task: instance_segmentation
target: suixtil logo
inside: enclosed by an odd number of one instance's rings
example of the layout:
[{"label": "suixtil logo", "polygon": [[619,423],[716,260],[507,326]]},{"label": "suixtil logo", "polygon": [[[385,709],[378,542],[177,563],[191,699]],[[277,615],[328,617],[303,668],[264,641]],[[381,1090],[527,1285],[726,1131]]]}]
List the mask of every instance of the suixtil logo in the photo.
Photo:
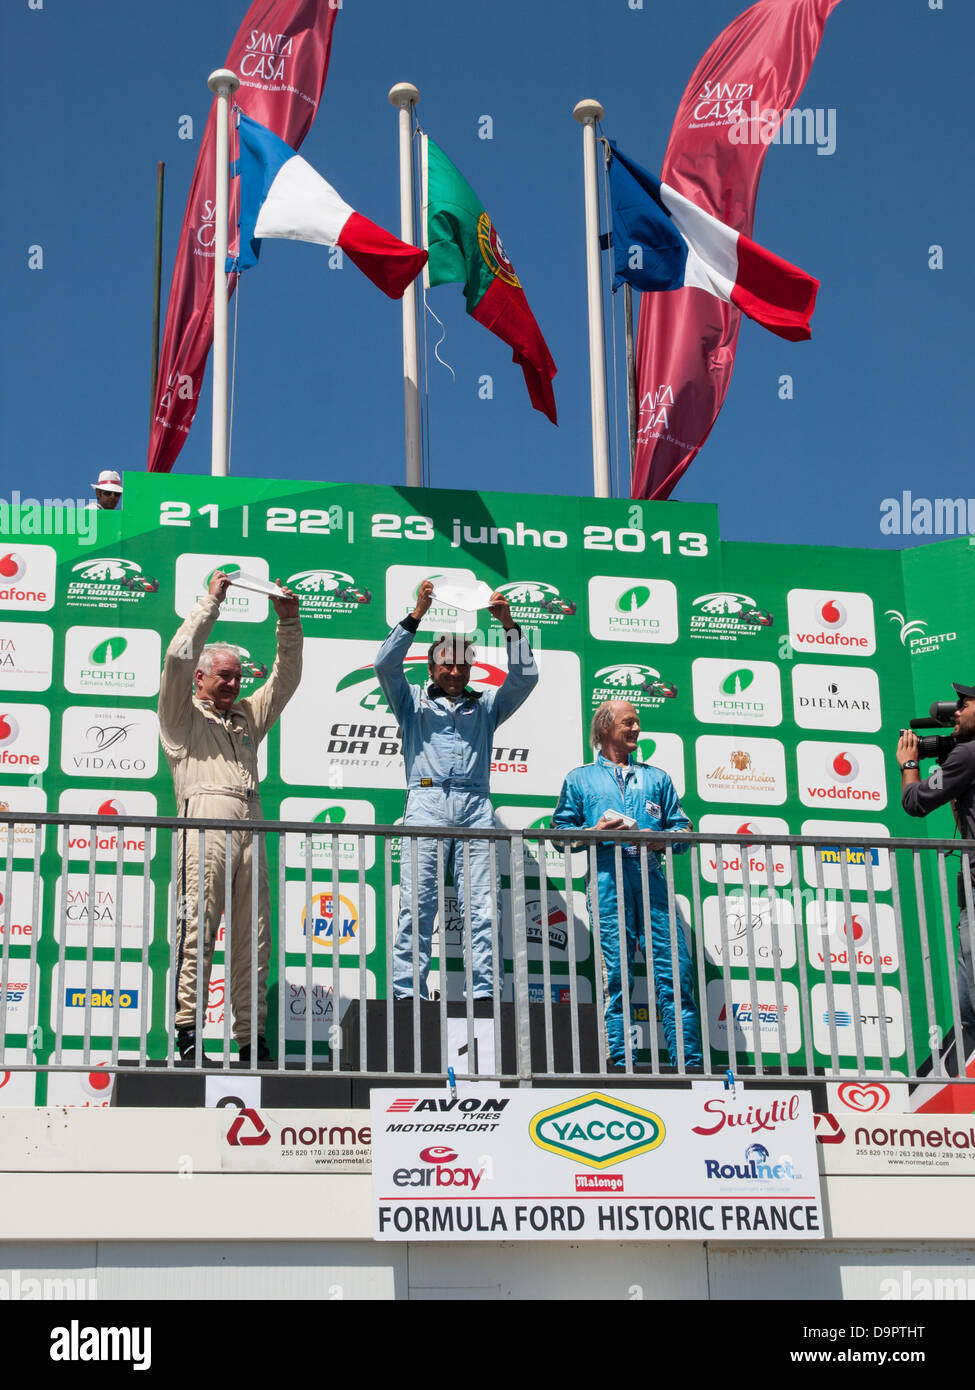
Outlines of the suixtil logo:
[{"label": "suixtil logo", "polygon": [[537,1113],[530,1122],[529,1135],[537,1147],[592,1168],[600,1169],[658,1149],[665,1139],[665,1125],[659,1115],[619,1099],[596,1093],[571,1099]]}]

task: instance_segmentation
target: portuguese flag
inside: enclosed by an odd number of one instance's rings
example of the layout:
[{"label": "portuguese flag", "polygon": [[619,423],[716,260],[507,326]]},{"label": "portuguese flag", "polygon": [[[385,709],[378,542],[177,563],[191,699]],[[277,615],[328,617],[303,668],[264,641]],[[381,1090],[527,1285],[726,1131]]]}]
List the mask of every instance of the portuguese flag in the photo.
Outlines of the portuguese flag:
[{"label": "portuguese flag", "polygon": [[455,282],[463,283],[468,313],[513,348],[513,360],[521,366],[532,405],[558,424],[552,382],[557,370],[493,223],[469,184],[433,141],[422,135],[423,244],[430,256],[424,275],[429,286]]}]

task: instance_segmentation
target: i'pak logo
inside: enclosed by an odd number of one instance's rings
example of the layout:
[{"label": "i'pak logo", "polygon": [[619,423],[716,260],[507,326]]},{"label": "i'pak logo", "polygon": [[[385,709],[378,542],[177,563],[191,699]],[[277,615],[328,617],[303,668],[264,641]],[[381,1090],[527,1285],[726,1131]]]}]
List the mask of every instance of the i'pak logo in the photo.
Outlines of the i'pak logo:
[{"label": "i'pak logo", "polygon": [[573,1098],[535,1114],[529,1125],[529,1136],[538,1147],[574,1162],[601,1169],[658,1149],[665,1139],[665,1124],[657,1114],[618,1099],[596,1093],[590,1093],[579,1098]]}]

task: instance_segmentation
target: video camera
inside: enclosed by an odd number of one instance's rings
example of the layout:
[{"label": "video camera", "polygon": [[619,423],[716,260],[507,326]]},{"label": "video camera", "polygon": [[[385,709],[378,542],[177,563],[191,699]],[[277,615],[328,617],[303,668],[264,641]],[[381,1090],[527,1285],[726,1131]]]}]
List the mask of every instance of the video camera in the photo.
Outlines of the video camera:
[{"label": "video camera", "polygon": [[[918,736],[918,760],[925,758],[935,758],[940,767],[958,742],[956,734],[953,730],[950,734],[934,734]],[[911,730],[932,729],[940,729],[953,726],[953,718],[958,706],[958,701],[936,701],[931,704],[928,718],[911,719],[910,726]]]}]

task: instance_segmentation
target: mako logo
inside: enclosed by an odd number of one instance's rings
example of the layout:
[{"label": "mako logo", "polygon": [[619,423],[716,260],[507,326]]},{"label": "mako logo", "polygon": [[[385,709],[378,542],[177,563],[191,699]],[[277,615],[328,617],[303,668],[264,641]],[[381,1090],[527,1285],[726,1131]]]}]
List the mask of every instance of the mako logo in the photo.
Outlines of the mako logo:
[{"label": "mako logo", "polygon": [[[831,819],[811,819],[801,824],[798,834],[819,839],[819,845],[802,847],[802,871],[805,882],[812,886],[843,890],[846,886],[854,892],[875,891],[887,891],[891,885],[890,856],[887,849],[864,844],[864,840],[884,840],[890,836],[889,828],[879,822],[860,822]],[[858,745],[858,754],[862,754],[864,745]]]},{"label": "mako logo", "polygon": [[795,721],[802,728],[876,732],[881,725],[879,683],[877,674],[870,669],[808,664],[794,665],[792,676]]},{"label": "mako logo", "polygon": [[55,549],[46,545],[23,545],[14,550],[0,551],[0,608],[27,611],[48,611],[54,604],[57,560]]},{"label": "mako logo", "polygon": [[627,1102],[597,1093],[590,1093],[579,1098],[570,1099],[536,1114],[529,1124],[529,1136],[538,1147],[590,1168],[601,1169],[659,1148],[665,1138],[665,1124],[657,1114]]},{"label": "mako logo", "polygon": [[659,707],[667,700],[676,698],[679,687],[664,678],[656,668],[644,664],[629,662],[606,666],[597,671],[591,701],[594,706],[608,699],[626,699],[636,707]]},{"label": "mako logo", "polygon": [[790,642],[795,650],[815,653],[832,652],[841,655],[871,656],[876,649],[873,603],[868,594],[848,591],[793,589],[788,593],[789,632]]},{"label": "mako logo", "polygon": [[527,580],[510,582],[499,586],[498,590],[508,601],[513,619],[520,624],[531,624],[535,626],[556,625],[577,612],[577,603],[562,596],[556,586],[546,581]]},{"label": "mako logo", "polygon": [[773,662],[757,662],[746,664],[730,660],[699,658],[692,663],[695,717],[702,722],[715,722],[773,727],[782,722],[781,691],[778,667]]},{"label": "mako logo", "polygon": [[[90,1008],[115,1008],[115,992],[110,988],[93,989],[90,994],[83,988],[77,989],[68,986],[64,992],[65,1007],[85,1009],[90,1003]],[[118,997],[119,1009],[130,1010],[139,1009],[139,989],[120,990]]]},{"label": "mako logo", "polygon": [[887,805],[886,771],[883,751],[875,745],[859,744],[854,747],[803,741],[797,745],[797,759],[800,800],[807,806],[838,803],[883,808]]},{"label": "mako logo", "polygon": [[678,639],[678,625],[676,587],[669,581],[654,579],[632,579],[596,575],[589,580],[589,622],[591,635],[602,640],[624,640],[629,642],[672,643]]},{"label": "mako logo", "polygon": [[755,597],[734,591],[718,591],[699,596],[692,601],[692,612],[689,631],[691,636],[715,640],[734,640],[753,637],[764,628],[773,627],[773,616],[759,605]]},{"label": "mako logo", "polygon": [[370,589],[358,585],[352,575],[343,571],[331,569],[314,569],[296,572],[287,579],[286,585],[299,595],[301,616],[325,620],[356,612],[373,601]]}]

